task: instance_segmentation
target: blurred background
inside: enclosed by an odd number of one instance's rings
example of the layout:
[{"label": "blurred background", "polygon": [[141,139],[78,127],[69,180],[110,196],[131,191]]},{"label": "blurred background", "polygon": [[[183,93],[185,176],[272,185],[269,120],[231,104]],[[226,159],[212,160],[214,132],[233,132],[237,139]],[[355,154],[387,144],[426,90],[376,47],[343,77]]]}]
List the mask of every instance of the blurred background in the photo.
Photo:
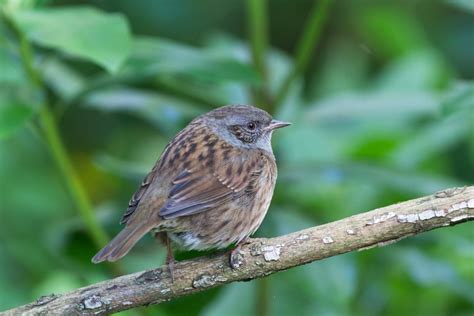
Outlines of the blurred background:
[{"label": "blurred background", "polygon": [[[273,141],[279,167],[279,178],[270,211],[256,236],[271,237],[332,221],[378,207],[436,192],[440,189],[474,183],[474,2],[468,0],[424,1],[233,0],[90,1],[2,0],[0,27],[0,311],[30,302],[42,295],[67,291],[121,274],[161,266],[166,251],[147,235],[125,259],[112,266],[91,264],[90,257],[121,228],[118,223],[128,201],[169,140],[195,116],[227,103],[251,103],[267,110],[277,118],[293,122],[291,127],[275,133]],[[469,223],[429,232],[387,247],[343,255],[286,271],[252,282],[237,283],[156,306],[125,312],[121,315],[457,315],[474,314],[474,224]],[[200,254],[179,253],[179,260]]]}]

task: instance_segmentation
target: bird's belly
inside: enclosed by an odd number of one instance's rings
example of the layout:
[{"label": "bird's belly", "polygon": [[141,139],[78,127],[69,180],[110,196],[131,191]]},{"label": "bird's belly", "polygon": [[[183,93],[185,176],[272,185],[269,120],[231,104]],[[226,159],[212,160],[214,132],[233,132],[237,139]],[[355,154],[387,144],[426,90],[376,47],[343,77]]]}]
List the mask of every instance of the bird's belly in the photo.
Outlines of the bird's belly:
[{"label": "bird's belly", "polygon": [[244,196],[202,213],[187,216],[176,219],[177,223],[176,228],[172,231],[167,232],[170,238],[179,248],[190,250],[200,250],[225,248],[231,244],[238,243],[251,235],[258,229],[266,214],[272,198],[275,181],[274,177],[268,178],[262,175],[259,188],[252,196]]}]

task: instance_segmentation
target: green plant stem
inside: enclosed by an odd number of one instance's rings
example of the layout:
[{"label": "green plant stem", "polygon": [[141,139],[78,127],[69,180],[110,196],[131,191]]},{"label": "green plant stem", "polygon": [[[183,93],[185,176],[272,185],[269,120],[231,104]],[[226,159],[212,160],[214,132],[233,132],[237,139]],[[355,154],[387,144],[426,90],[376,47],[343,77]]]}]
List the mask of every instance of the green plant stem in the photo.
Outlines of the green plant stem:
[{"label": "green plant stem", "polygon": [[39,116],[41,127],[51,153],[61,171],[80,214],[95,244],[99,248],[106,244],[108,240],[106,233],[102,229],[96,220],[90,202],[83,186],[71,162],[61,141],[56,123],[51,113],[47,107],[43,106],[40,111]]},{"label": "green plant stem", "polygon": [[260,87],[254,91],[255,98],[257,103],[268,110],[270,105],[267,89],[267,69],[265,61],[266,59],[266,50],[268,43],[268,32],[267,28],[268,24],[267,11],[266,12],[267,4],[267,0],[247,0],[247,16],[248,30],[252,55],[253,63],[256,70],[259,73],[262,83]]},{"label": "green plant stem", "polygon": [[[61,141],[55,120],[47,104],[42,104],[39,113],[39,118],[41,130],[44,137],[54,159],[60,170],[67,185],[71,195],[93,241],[99,249],[109,240],[107,236],[96,220],[93,212],[92,207],[85,190],[67,154],[65,147]],[[4,13],[3,16],[15,33],[19,40],[21,60],[26,73],[31,83],[40,91],[44,91],[44,89],[40,74],[34,67],[32,50],[29,42],[23,34]]]},{"label": "green plant stem", "polygon": [[257,292],[256,311],[256,315],[261,316],[267,316],[270,314],[269,307],[269,294],[271,278],[264,278],[262,279],[256,280]]},{"label": "green plant stem", "polygon": [[264,81],[266,77],[265,52],[267,44],[267,27],[266,0],[247,0],[248,28],[250,39],[253,62],[256,69]]},{"label": "green plant stem", "polygon": [[320,37],[321,32],[325,22],[327,19],[329,7],[333,0],[321,0],[316,2],[311,11],[309,20],[306,25],[304,32],[297,45],[295,56],[295,61],[292,69],[283,82],[281,87],[278,92],[275,100],[275,104],[281,103],[287,95],[292,83],[306,68],[317,43]]}]

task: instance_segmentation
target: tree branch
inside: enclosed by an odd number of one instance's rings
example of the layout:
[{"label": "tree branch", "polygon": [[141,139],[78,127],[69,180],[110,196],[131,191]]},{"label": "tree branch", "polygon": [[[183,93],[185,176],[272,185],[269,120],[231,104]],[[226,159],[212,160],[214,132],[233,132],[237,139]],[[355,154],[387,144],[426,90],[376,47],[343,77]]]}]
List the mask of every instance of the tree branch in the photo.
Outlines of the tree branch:
[{"label": "tree branch", "polygon": [[241,265],[235,270],[230,269],[228,263],[228,255],[222,253],[209,257],[202,257],[176,263],[173,283],[165,266],[151,270],[130,274],[81,288],[65,294],[44,296],[32,303],[7,311],[2,315],[36,314],[101,315],[124,310],[139,306],[159,303],[236,281],[244,281],[266,276],[278,271],[356,250],[364,250],[393,243],[410,236],[437,228],[454,225],[474,219],[474,186],[467,187],[447,189],[432,195],[392,205],[346,218],[341,220],[270,239],[254,239],[248,244],[243,246],[241,252]]}]

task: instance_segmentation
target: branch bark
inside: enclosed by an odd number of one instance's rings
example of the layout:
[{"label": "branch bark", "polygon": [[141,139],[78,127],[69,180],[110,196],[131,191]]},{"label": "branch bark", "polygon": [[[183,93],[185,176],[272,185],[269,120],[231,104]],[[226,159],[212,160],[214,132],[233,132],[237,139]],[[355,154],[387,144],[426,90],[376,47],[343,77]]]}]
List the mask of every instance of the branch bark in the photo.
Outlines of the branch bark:
[{"label": "branch bark", "polygon": [[435,229],[474,220],[474,186],[442,190],[432,195],[392,205],[356,215],[334,222],[310,228],[282,236],[268,239],[255,239],[242,247],[239,267],[233,270],[228,266],[228,255],[223,253],[207,257],[202,257],[180,262],[175,265],[174,282],[171,282],[167,267],[163,266],[159,268],[126,275],[78,289],[65,294],[44,296],[32,303],[12,309],[0,314],[5,315],[30,314],[103,315],[145,305],[156,304],[232,282],[250,280],[318,260],[357,250],[364,250],[391,244],[409,236]]}]

